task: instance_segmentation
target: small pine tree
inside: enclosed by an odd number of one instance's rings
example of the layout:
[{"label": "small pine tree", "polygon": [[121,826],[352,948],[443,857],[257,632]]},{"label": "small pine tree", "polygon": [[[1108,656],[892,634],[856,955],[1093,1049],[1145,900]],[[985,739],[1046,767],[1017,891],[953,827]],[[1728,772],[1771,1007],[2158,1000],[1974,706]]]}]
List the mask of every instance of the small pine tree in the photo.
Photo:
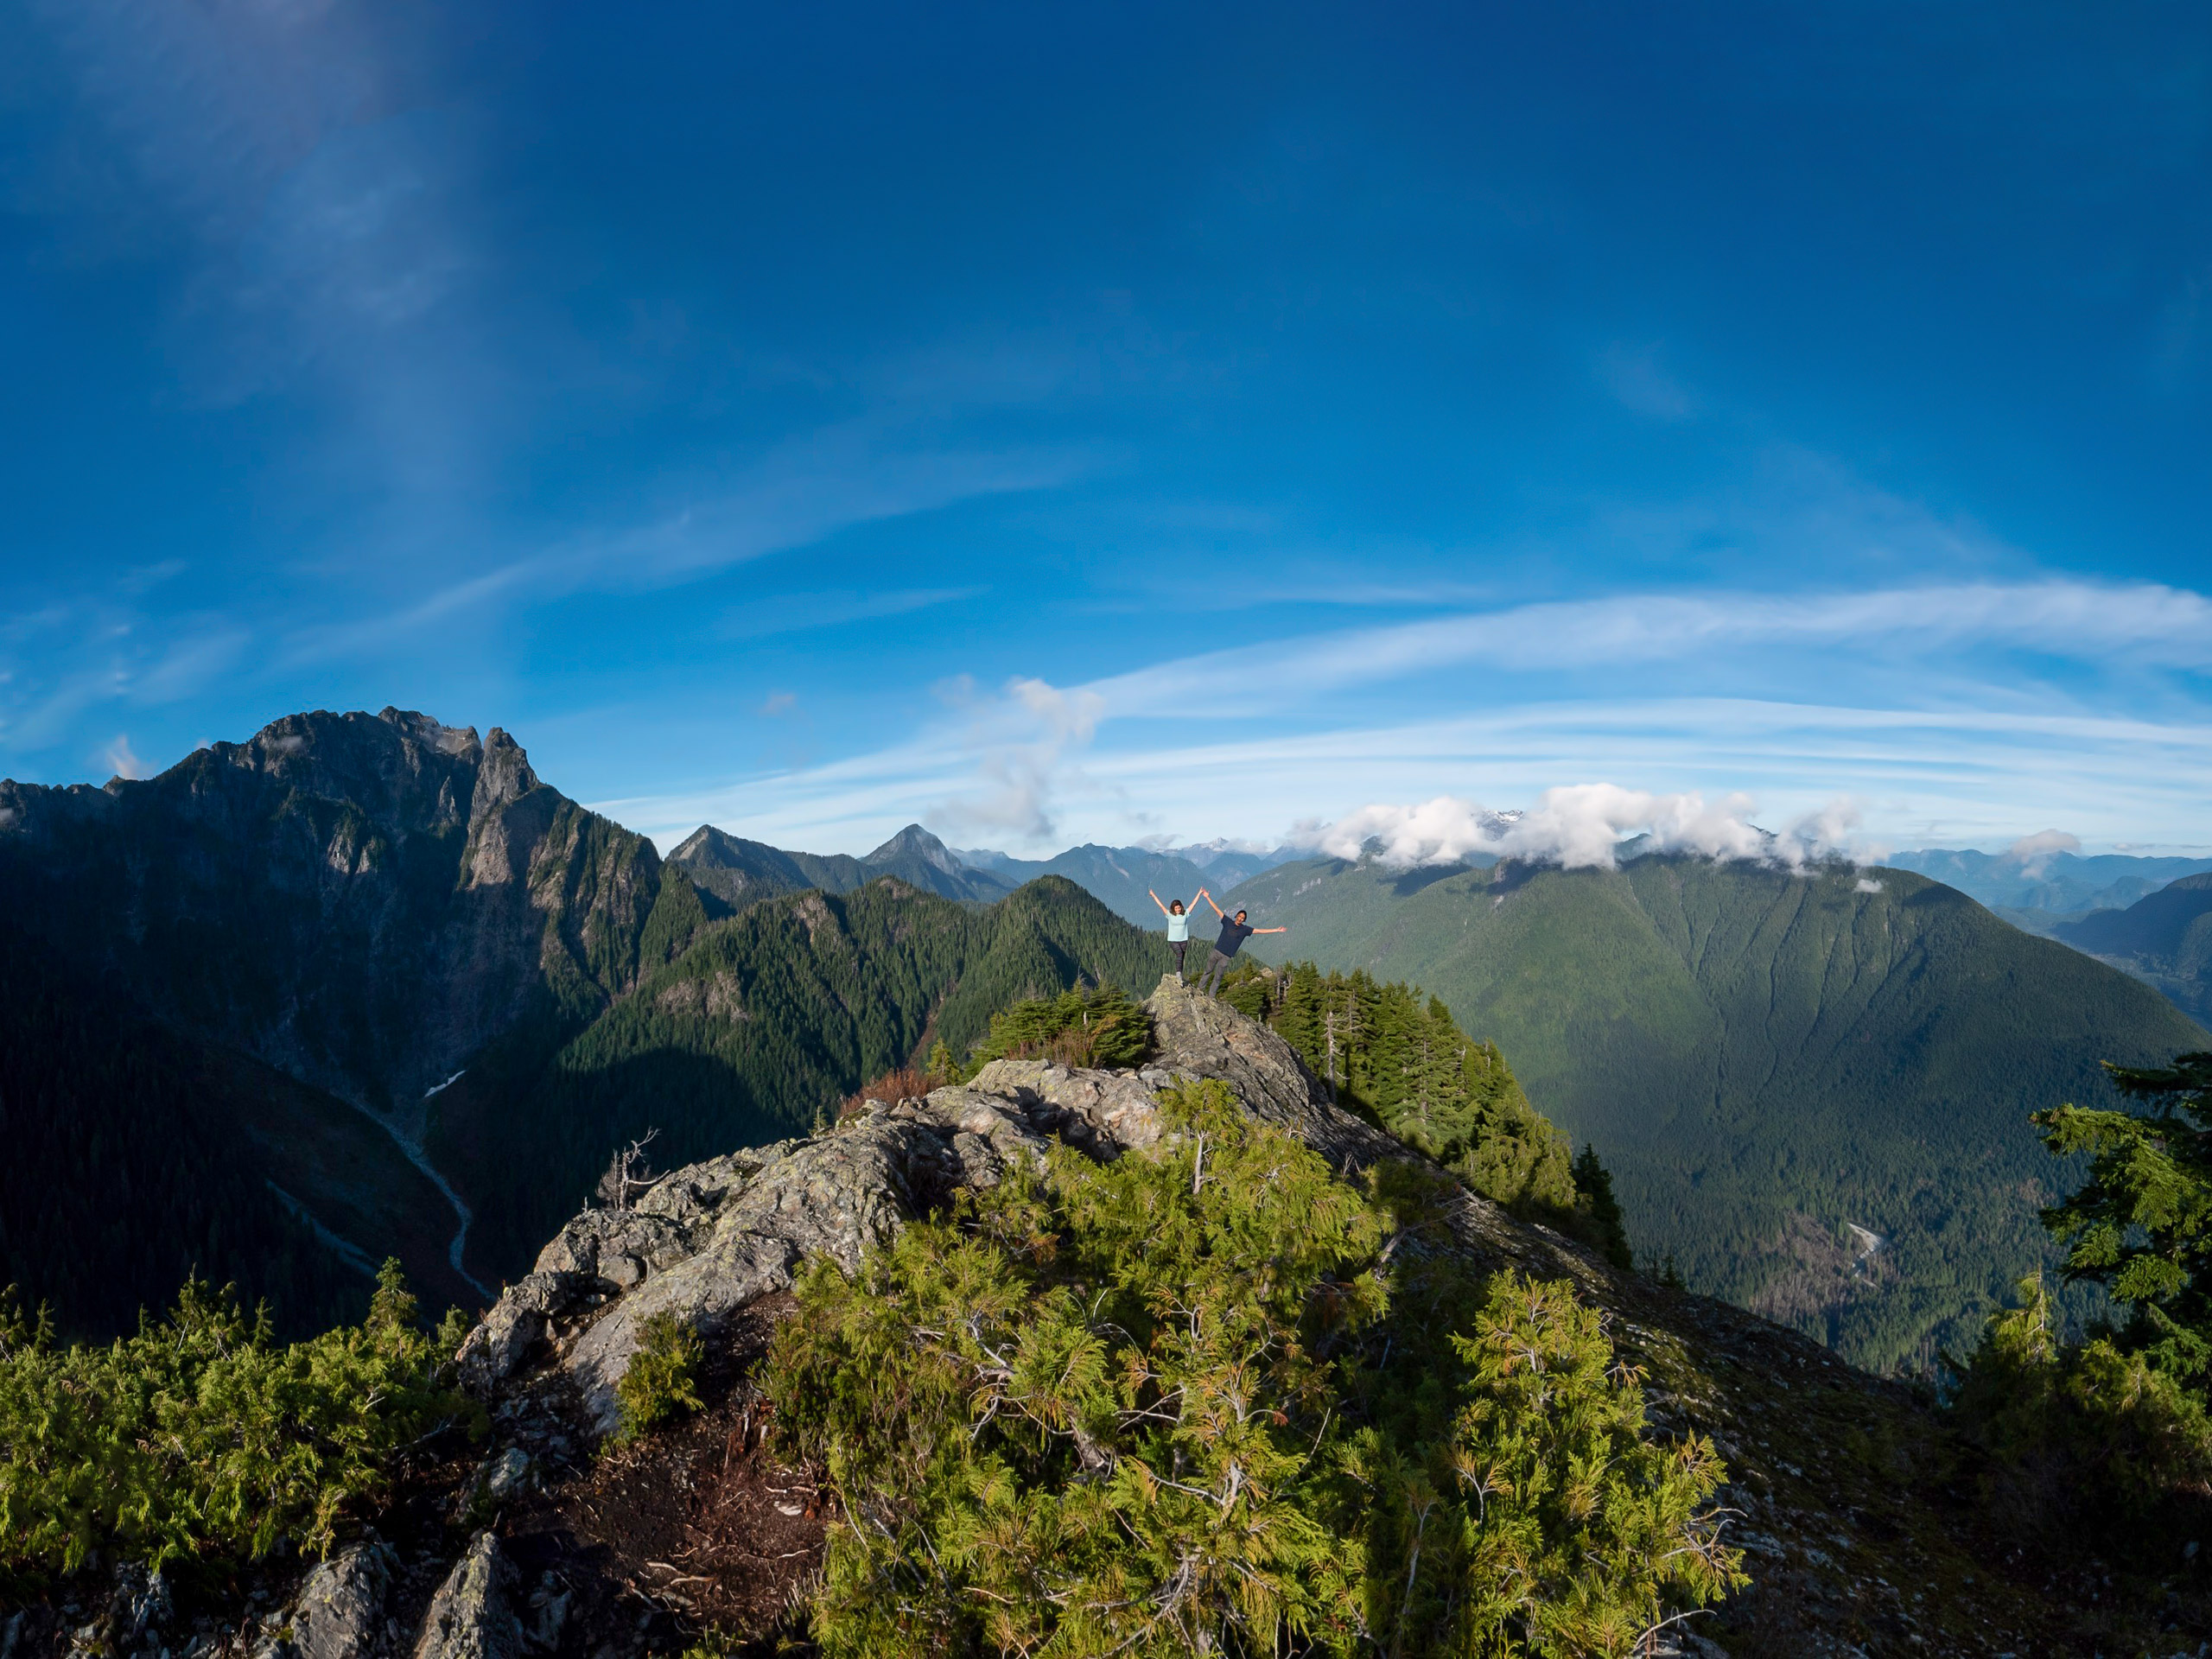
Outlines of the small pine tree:
[{"label": "small pine tree", "polygon": [[1628,1271],[1633,1268],[1633,1256],[1620,1208],[1614,1194],[1610,1176],[1592,1144],[1587,1142],[1573,1163],[1573,1173],[1576,1192],[1576,1211],[1587,1223],[1586,1236],[1614,1267]]},{"label": "small pine tree", "polygon": [[930,1049],[927,1062],[928,1075],[943,1084],[954,1084],[965,1080],[949,1046],[940,1039]]},{"label": "small pine tree", "polygon": [[157,1567],[179,1560],[232,1564],[285,1546],[326,1552],[347,1509],[388,1491],[403,1452],[448,1422],[481,1429],[481,1416],[449,1387],[449,1360],[467,1325],[455,1310],[435,1332],[424,1330],[395,1260],[382,1269],[365,1320],[287,1347],[275,1344],[266,1308],[248,1316],[232,1291],[188,1280],[167,1317],[144,1316],[135,1336],[104,1347],[56,1345],[50,1326],[0,1309],[0,1568],[70,1573],[101,1549]]},{"label": "small pine tree", "polygon": [[621,1421],[615,1437],[617,1443],[632,1443],[658,1427],[702,1408],[703,1402],[697,1392],[697,1373],[705,1354],[698,1332],[671,1313],[664,1313],[648,1317],[641,1328],[639,1344],[616,1388]]}]

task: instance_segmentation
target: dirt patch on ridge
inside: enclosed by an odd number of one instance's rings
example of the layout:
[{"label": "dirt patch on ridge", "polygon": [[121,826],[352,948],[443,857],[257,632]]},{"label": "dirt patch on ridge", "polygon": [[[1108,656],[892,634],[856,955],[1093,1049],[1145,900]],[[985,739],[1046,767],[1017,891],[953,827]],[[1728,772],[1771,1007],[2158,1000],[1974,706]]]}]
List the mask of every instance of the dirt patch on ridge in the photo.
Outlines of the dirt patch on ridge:
[{"label": "dirt patch on ridge", "polygon": [[593,1653],[605,1646],[683,1644],[694,1631],[713,1630],[738,1643],[766,1642],[797,1623],[822,1565],[827,1502],[806,1477],[783,1465],[768,1446],[771,1414],[752,1377],[776,1324],[796,1306],[786,1293],[757,1301],[709,1357],[701,1391],[707,1408],[684,1421],[660,1428],[635,1446],[604,1447],[586,1469],[539,1494],[501,1528],[520,1562],[549,1567],[569,1583],[590,1582],[596,1592],[580,1611],[586,1627],[561,1643],[563,1651]]}]

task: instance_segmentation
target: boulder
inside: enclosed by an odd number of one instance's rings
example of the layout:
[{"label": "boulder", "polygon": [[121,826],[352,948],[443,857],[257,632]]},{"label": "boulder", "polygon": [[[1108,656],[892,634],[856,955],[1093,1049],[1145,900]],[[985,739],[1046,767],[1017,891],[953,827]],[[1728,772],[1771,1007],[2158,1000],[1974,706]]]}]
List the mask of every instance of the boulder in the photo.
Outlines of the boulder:
[{"label": "boulder", "polygon": [[[1224,1081],[1253,1116],[1288,1132],[1349,1179],[1387,1160],[1421,1160],[1404,1143],[1337,1103],[1331,1086],[1310,1071],[1284,1039],[1215,998],[1201,994],[1170,973],[1147,1000],[1158,1065],[1178,1075]],[[1459,1247],[1491,1267],[1511,1266],[1541,1277],[1573,1279],[1589,1294],[1613,1277],[1594,1254],[1538,1224],[1515,1221],[1502,1207],[1456,1185],[1442,1200],[1442,1212]]]},{"label": "boulder", "polygon": [[454,1508],[455,1516],[463,1522],[490,1519],[508,1502],[525,1493],[539,1484],[539,1469],[529,1452],[518,1446],[511,1446],[486,1459],[460,1491]]},{"label": "boulder", "polygon": [[852,1269],[869,1246],[884,1242],[917,1208],[917,1191],[927,1197],[952,1184],[959,1165],[943,1126],[886,1114],[861,1118],[826,1136],[800,1143],[760,1171],[741,1190],[729,1192],[715,1216],[711,1236],[700,1252],[656,1274],[618,1300],[580,1337],[563,1360],[595,1428],[606,1433],[620,1423],[615,1389],[639,1344],[645,1321],[664,1313],[711,1337],[760,1296],[790,1287],[798,1265],[810,1255],[827,1255]]},{"label": "boulder", "polygon": [[534,1356],[552,1320],[567,1316],[587,1305],[598,1288],[597,1275],[575,1271],[535,1271],[504,1291],[493,1310],[469,1332],[456,1357],[463,1382],[480,1393],[487,1393],[523,1369]]},{"label": "boulder", "polygon": [[[1179,1080],[1173,1071],[1154,1066],[1135,1072],[1069,1068],[1046,1061],[1001,1059],[988,1063],[962,1091],[971,1096],[1001,1097],[1017,1102],[1028,1125],[1053,1135],[1104,1161],[1123,1150],[1153,1145],[1160,1137],[1157,1094]],[[938,1090],[929,1097],[932,1106],[953,1090]]]},{"label": "boulder", "polygon": [[278,1640],[270,1646],[277,1659],[362,1659],[378,1650],[383,1631],[385,1607],[392,1577],[393,1558],[387,1546],[367,1540],[341,1550],[310,1570],[279,1623]]},{"label": "boulder", "polygon": [[[594,1430],[604,1434],[620,1426],[617,1388],[654,1316],[667,1314],[712,1339],[762,1296],[789,1288],[804,1261],[826,1255],[849,1271],[906,1221],[941,1204],[955,1188],[991,1186],[1017,1159],[1039,1167],[1055,1139],[1103,1161],[1157,1144],[1163,1132],[1157,1103],[1163,1090],[1210,1077],[1226,1083],[1254,1115],[1297,1136],[1349,1178],[1384,1160],[1410,1156],[1403,1144],[1343,1108],[1281,1038],[1167,975],[1147,1002],[1159,1061],[1135,1072],[1071,1068],[1040,1060],[995,1060],[967,1084],[895,1102],[874,1101],[823,1135],[711,1160],[668,1174],[632,1209],[582,1211],[540,1255],[536,1271],[509,1289],[462,1346],[463,1374],[488,1391],[535,1363],[557,1325],[556,1357]],[[1513,1223],[1487,1201],[1464,1193],[1450,1201],[1459,1242],[1488,1255],[1551,1273],[1587,1274],[1584,1253]]]},{"label": "boulder", "polygon": [[414,1659],[522,1659],[523,1629],[514,1607],[515,1575],[493,1531],[480,1531],[435,1594],[414,1649]]}]

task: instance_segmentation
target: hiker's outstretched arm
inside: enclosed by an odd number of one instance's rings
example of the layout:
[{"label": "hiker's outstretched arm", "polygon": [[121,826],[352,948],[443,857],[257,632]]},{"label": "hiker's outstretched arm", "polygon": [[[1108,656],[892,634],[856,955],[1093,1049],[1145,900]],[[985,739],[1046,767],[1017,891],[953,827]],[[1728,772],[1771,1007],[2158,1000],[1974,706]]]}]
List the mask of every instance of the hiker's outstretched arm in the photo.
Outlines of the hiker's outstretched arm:
[{"label": "hiker's outstretched arm", "polygon": [[1256,928],[1252,931],[1256,934],[1281,933],[1287,931],[1287,925],[1266,928]]},{"label": "hiker's outstretched arm", "polygon": [[1211,893],[1202,887],[1198,895],[1205,899],[1210,906],[1213,908],[1217,917],[1223,917],[1226,914],[1214,900]]},{"label": "hiker's outstretched arm", "polygon": [[1148,894],[1153,899],[1156,906],[1160,909],[1163,914],[1169,913],[1166,906],[1160,899],[1156,893],[1147,888]]}]

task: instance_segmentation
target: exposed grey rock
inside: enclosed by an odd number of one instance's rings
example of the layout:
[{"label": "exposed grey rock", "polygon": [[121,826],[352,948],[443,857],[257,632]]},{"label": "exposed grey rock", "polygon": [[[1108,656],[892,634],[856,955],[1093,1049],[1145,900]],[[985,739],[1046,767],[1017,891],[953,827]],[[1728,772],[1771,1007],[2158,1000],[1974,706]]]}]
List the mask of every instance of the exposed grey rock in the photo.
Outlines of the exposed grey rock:
[{"label": "exposed grey rock", "polygon": [[727,1154],[672,1173],[662,1178],[632,1208],[636,1213],[664,1218],[678,1225],[694,1245],[703,1243],[721,1210],[760,1169],[786,1155],[802,1143],[793,1140],[763,1147]]},{"label": "exposed grey rock", "polygon": [[142,1567],[127,1566],[120,1570],[115,1604],[116,1617],[114,1642],[117,1651],[129,1653],[159,1644],[158,1639],[175,1614],[172,1597],[164,1575],[157,1571],[149,1573]]},{"label": "exposed grey rock", "polygon": [[[480,1389],[496,1386],[535,1361],[550,1330],[566,1319],[556,1355],[596,1431],[610,1432],[620,1423],[616,1388],[638,1349],[645,1321],[666,1313],[712,1338],[761,1296],[789,1288],[804,1260],[825,1255],[851,1271],[865,1252],[959,1187],[991,1186],[1016,1160],[1040,1166],[1056,1138],[1103,1160],[1155,1145],[1164,1134],[1157,1101],[1162,1090],[1205,1077],[1225,1081],[1255,1114],[1300,1137],[1347,1175],[1408,1153],[1402,1144],[1345,1110],[1279,1037],[1167,975],[1147,1003],[1160,1061],[1137,1072],[1073,1069],[1039,1060],[995,1060],[968,1084],[896,1102],[874,1102],[826,1135],[711,1160],[668,1174],[631,1211],[588,1210],[573,1219],[463,1344],[463,1370]],[[1571,1246],[1548,1252],[1536,1235],[1471,1194],[1456,1201],[1455,1228],[1465,1245],[1553,1273],[1592,1271]]]},{"label": "exposed grey rock", "polygon": [[1000,1059],[986,1065],[967,1087],[971,1093],[1009,1097],[1020,1102],[1030,1123],[1058,1135],[1096,1157],[1109,1158],[1122,1150],[1154,1144],[1160,1134],[1156,1101],[1158,1091],[1177,1081],[1173,1071],[1153,1067],[1141,1073],[1068,1068],[1044,1061]]},{"label": "exposed grey rock", "polygon": [[515,1575],[493,1532],[481,1530],[434,1596],[414,1649],[414,1659],[518,1659],[523,1645],[523,1629],[513,1606]]},{"label": "exposed grey rock", "polygon": [[275,1654],[288,1659],[362,1659],[380,1649],[385,1624],[385,1605],[391,1586],[394,1562],[390,1549],[378,1541],[362,1541],[340,1551],[312,1569],[298,1588],[286,1613],[277,1622],[278,1642],[270,1645]]},{"label": "exposed grey rock", "polygon": [[464,1381],[480,1391],[488,1391],[519,1370],[544,1338],[550,1319],[570,1314],[586,1304],[597,1287],[596,1276],[577,1272],[537,1270],[505,1289],[489,1313],[469,1332],[456,1357]]},{"label": "exposed grey rock", "polygon": [[638,1211],[594,1208],[574,1217],[539,1254],[533,1272],[569,1273],[593,1278],[604,1277],[622,1287],[639,1282],[650,1269],[666,1266],[693,1253],[696,1246],[681,1224],[667,1217]]},{"label": "exposed grey rock", "polygon": [[512,1288],[462,1348],[464,1368],[480,1388],[497,1385],[530,1363],[552,1324],[588,1309],[594,1296],[612,1299],[560,1357],[595,1427],[607,1433],[620,1421],[615,1389],[637,1350],[645,1320],[665,1313],[710,1337],[761,1295],[788,1288],[804,1259],[825,1255],[851,1270],[863,1253],[957,1187],[992,1185],[1017,1158],[1040,1166],[1055,1135],[1103,1159],[1159,1139],[1156,1093],[1173,1075],[1078,1071],[1037,1063],[998,1062],[969,1087],[938,1090],[926,1098],[876,1103],[825,1135],[711,1160],[668,1174],[632,1211],[585,1211],[540,1255],[537,1271]]},{"label": "exposed grey rock", "polygon": [[944,1128],[931,1123],[871,1115],[820,1139],[802,1142],[764,1168],[717,1211],[711,1239],[698,1254],[652,1276],[615,1304],[579,1338],[564,1361],[598,1429],[609,1432],[620,1420],[615,1389],[639,1345],[645,1321],[665,1313],[710,1336],[759,1296],[790,1287],[796,1267],[809,1255],[828,1255],[849,1269],[856,1267],[865,1249],[885,1241],[917,1207],[916,1192],[950,1185],[957,1166]]},{"label": "exposed grey rock", "polygon": [[1287,1042],[1265,1027],[1243,1017],[1224,1002],[1199,993],[1170,972],[1146,1001],[1160,1068],[1195,1077],[1224,1080],[1255,1116],[1289,1129],[1333,1160],[1337,1142],[1347,1152],[1364,1154],[1364,1160],[1403,1150],[1400,1143],[1336,1106],[1332,1088],[1309,1071]]},{"label": "exposed grey rock", "polygon": [[[1415,1157],[1405,1144],[1336,1103],[1330,1086],[1309,1071],[1286,1040],[1219,1001],[1199,993],[1169,973],[1144,1004],[1152,1020],[1158,1067],[1185,1077],[1224,1081],[1253,1116],[1289,1132],[1348,1178],[1383,1162]],[[1611,1273],[1592,1253],[1537,1225],[1514,1221],[1500,1206],[1459,1186],[1446,1201],[1446,1217],[1459,1247],[1478,1257],[1551,1278],[1569,1277],[1588,1291],[1610,1280]]]},{"label": "exposed grey rock", "polygon": [[175,1616],[173,1599],[164,1575],[132,1562],[119,1567],[107,1605],[101,1615],[73,1632],[69,1651],[72,1656],[106,1656],[111,1658],[159,1650],[162,1634]]},{"label": "exposed grey rock", "polygon": [[454,1513],[462,1519],[489,1518],[500,1506],[531,1489],[536,1483],[538,1471],[529,1452],[519,1446],[511,1446],[485,1460],[462,1490]]},{"label": "exposed grey rock", "polygon": [[573,1599],[572,1592],[550,1571],[545,1573],[528,1599],[528,1616],[523,1626],[525,1643],[538,1651],[551,1651],[558,1647]]}]

